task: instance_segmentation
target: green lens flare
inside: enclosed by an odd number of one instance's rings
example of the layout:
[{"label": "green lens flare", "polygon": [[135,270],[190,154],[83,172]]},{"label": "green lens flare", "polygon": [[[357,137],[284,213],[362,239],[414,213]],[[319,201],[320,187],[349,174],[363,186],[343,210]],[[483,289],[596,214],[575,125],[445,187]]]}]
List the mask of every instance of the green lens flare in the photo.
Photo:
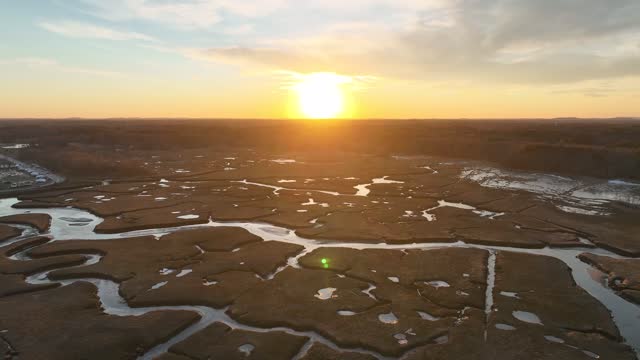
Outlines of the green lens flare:
[{"label": "green lens flare", "polygon": [[321,260],[322,264],[327,264],[328,262],[329,261],[325,258],[324,258]]}]

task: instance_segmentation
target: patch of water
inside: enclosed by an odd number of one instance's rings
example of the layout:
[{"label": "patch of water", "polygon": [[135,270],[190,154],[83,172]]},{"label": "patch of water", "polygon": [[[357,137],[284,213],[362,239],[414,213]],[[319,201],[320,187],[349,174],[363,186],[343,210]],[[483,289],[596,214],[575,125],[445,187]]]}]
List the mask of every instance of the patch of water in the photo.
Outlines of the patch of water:
[{"label": "patch of water", "polygon": [[501,290],[500,295],[507,297],[519,299],[519,297],[518,293],[514,292],[510,292],[502,291]]},{"label": "patch of water", "polygon": [[547,341],[560,344],[564,344],[565,342],[564,340],[554,336],[544,336],[544,337]]},{"label": "patch of water", "polygon": [[533,324],[539,325],[543,325],[542,321],[541,320],[537,315],[530,312],[522,311],[513,311],[512,313],[513,317],[523,322]]},{"label": "patch of water", "polygon": [[338,296],[333,293],[338,290],[335,288],[323,288],[325,289],[320,289],[314,297],[324,301],[325,300],[329,300],[329,299],[337,297]]},{"label": "patch of water", "polygon": [[251,344],[245,344],[238,347],[238,351],[242,353],[245,357],[249,357],[255,348],[255,346]]},{"label": "patch of water", "polygon": [[496,324],[495,327],[500,330],[507,331],[513,331],[517,329],[513,326],[507,324],[503,324],[499,323],[500,324]]},{"label": "patch of water", "polygon": [[177,278],[179,278],[183,277],[189,274],[194,271],[191,269],[185,269],[176,275]]},{"label": "patch of water", "polygon": [[331,195],[334,196],[342,196],[339,192],[320,190],[312,190],[287,188],[254,182],[250,182],[246,179],[241,181],[233,181],[231,182],[255,186],[268,188],[273,189],[273,194],[278,196],[281,191],[301,191],[312,192]]},{"label": "patch of water", "polygon": [[396,324],[398,323],[398,319],[393,312],[388,312],[390,313],[380,314],[379,314],[378,318],[380,322],[387,324]]},{"label": "patch of water", "polygon": [[389,176],[383,176],[385,177],[372,179],[372,183],[356,185],[354,187],[357,191],[355,195],[356,196],[362,197],[366,197],[370,194],[371,190],[370,191],[369,186],[377,184],[401,184],[405,183],[401,181],[389,180]]},{"label": "patch of water", "polygon": [[428,166],[424,166],[419,168],[425,169],[431,171],[434,175],[439,173],[439,171],[433,169],[432,167]]},{"label": "patch of water", "polygon": [[640,205],[640,188],[638,184],[622,180],[615,180],[604,181],[596,179],[581,180],[547,174],[529,173],[503,170],[487,167],[477,167],[475,168],[467,168],[460,174],[460,178],[466,179],[477,183],[484,187],[513,190],[521,190],[540,195],[542,197],[560,200],[572,205],[558,207],[562,211],[587,215],[601,216],[607,213],[601,207],[612,200],[633,205]]},{"label": "patch of water", "polygon": [[505,213],[498,213],[486,210],[480,210],[473,206],[462,203],[455,203],[449,202],[445,200],[439,200],[438,205],[429,209],[422,211],[422,217],[426,218],[430,222],[436,221],[438,217],[434,214],[431,214],[430,212],[437,209],[447,207],[455,208],[463,210],[468,210],[481,217],[486,218],[493,220],[501,216],[505,215]]},{"label": "patch of water", "polygon": [[168,281],[164,281],[156,284],[151,287],[150,290],[156,290],[163,287],[168,284]]},{"label": "patch of water", "polygon": [[356,315],[356,313],[352,311],[342,310],[341,310],[337,312],[340,316],[352,316]]},{"label": "patch of water", "polygon": [[15,144],[11,145],[4,145],[0,148],[5,149],[22,149],[27,148],[31,145],[29,144]]},{"label": "patch of water", "polygon": [[571,213],[583,215],[599,216],[610,215],[607,213],[602,211],[579,208],[571,206],[561,205],[556,205],[556,207],[562,211],[567,213]]},{"label": "patch of water", "polygon": [[395,334],[394,337],[398,342],[398,344],[403,345],[407,345],[408,343],[408,342],[406,334],[398,333],[400,334]]},{"label": "patch of water", "polygon": [[167,276],[165,275],[169,275],[175,272],[175,270],[166,268],[163,268],[163,269],[159,271],[160,275]]},{"label": "patch of water", "polygon": [[376,301],[378,301],[378,300],[371,292],[377,288],[375,285],[371,284],[369,284],[369,287],[361,292],[363,293],[372,299]]},{"label": "patch of water", "polygon": [[418,313],[421,319],[434,322],[440,320],[440,318],[438,317],[436,317],[428,313],[421,311],[416,312]]},{"label": "patch of water", "polygon": [[582,352],[586,355],[591,358],[598,359],[601,357],[599,355],[592,352],[586,350],[582,350]]},{"label": "patch of water", "polygon": [[446,288],[450,287],[450,284],[444,281],[431,281],[427,282],[424,282],[424,284],[431,286],[437,289],[440,288]]},{"label": "patch of water", "polygon": [[282,165],[288,164],[292,164],[297,163],[297,161],[293,159],[275,159],[269,161]]},{"label": "patch of water", "polygon": [[[496,251],[489,250],[489,254],[488,258],[487,269],[486,292],[485,297],[485,324],[489,324],[491,314],[493,310],[494,301],[493,294],[495,283],[496,274],[495,270],[496,260]],[[484,337],[486,342],[488,333],[486,327],[485,330]]]},{"label": "patch of water", "polygon": [[611,180],[608,182],[610,185],[629,186],[640,186],[640,183],[635,183],[622,180]]}]

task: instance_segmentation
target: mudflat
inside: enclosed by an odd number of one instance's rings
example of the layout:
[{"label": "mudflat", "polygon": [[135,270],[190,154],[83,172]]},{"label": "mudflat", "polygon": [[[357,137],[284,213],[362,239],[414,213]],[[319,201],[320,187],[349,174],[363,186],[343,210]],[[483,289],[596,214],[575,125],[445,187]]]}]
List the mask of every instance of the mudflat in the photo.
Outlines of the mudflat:
[{"label": "mudflat", "polygon": [[[81,136],[93,132],[94,123],[61,122],[57,135],[42,134],[40,146],[12,150],[6,155],[35,163],[65,178],[65,182],[28,190],[17,189],[0,200],[0,349],[7,359],[129,358],[154,359],[226,358],[231,359],[512,359],[535,358],[582,359],[635,359],[640,349],[639,265],[640,249],[640,185],[637,166],[620,159],[603,174],[584,154],[608,150],[611,157],[631,159],[634,149],[604,145],[585,152],[577,135],[560,147],[553,137],[565,130],[539,122],[511,123],[484,122],[486,128],[513,136],[510,141],[482,142],[453,135],[465,124],[468,133],[486,134],[482,124],[456,123],[448,127],[428,122],[416,124],[416,144],[401,143],[406,124],[342,125],[313,137],[310,125],[267,123],[241,126],[212,121],[199,124],[170,121],[163,123],[135,123],[107,130],[98,141]],[[514,150],[516,141],[528,140],[526,150],[480,158],[473,152],[494,147]],[[17,142],[30,142],[21,136],[37,129],[36,125],[1,124]],[[581,128],[589,134],[610,125],[615,132],[630,128],[624,123],[590,123]],[[392,137],[382,149],[362,140],[360,134],[374,140],[384,131]],[[290,131],[309,137],[309,143],[279,144]],[[430,140],[452,143],[451,154],[427,144]],[[541,147],[558,149],[558,158],[548,165],[548,151],[535,152]],[[153,130],[152,139],[137,139],[141,129]],[[192,126],[189,135],[169,132],[178,128]],[[266,125],[274,136],[258,141]],[[59,139],[72,136],[81,141],[70,144]]]}]

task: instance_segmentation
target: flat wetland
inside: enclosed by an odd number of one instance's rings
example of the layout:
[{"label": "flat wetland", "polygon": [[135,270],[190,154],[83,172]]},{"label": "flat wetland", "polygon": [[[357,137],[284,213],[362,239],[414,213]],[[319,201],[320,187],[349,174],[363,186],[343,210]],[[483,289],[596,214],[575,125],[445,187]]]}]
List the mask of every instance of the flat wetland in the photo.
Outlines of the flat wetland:
[{"label": "flat wetland", "polygon": [[0,352],[7,359],[331,359],[638,359],[640,346],[640,123],[629,120],[465,120],[385,121],[113,120],[0,120],[0,179],[10,179],[0,191]]}]

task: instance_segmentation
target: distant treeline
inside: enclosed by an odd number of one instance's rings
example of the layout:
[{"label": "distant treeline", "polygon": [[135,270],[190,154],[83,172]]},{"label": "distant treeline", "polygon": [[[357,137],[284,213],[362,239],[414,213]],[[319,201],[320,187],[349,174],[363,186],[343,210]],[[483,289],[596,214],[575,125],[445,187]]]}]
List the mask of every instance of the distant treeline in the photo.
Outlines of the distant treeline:
[{"label": "distant treeline", "polygon": [[[53,162],[66,152],[66,160],[60,159],[60,166],[69,165],[69,157],[83,156],[76,153],[87,147],[98,147],[104,150],[117,147],[123,149],[177,151],[184,149],[208,148],[214,150],[251,149],[274,152],[306,152],[319,156],[333,156],[341,152],[399,155],[431,155],[473,160],[489,161],[510,168],[609,178],[640,178],[640,122],[620,120],[580,120],[574,119],[552,120],[417,120],[325,121],[207,120],[122,120],[6,120],[0,122],[0,143],[26,143],[39,144],[29,152],[38,152]],[[121,161],[110,166],[127,173],[134,171]],[[98,169],[113,160],[107,159],[93,161]]]}]

